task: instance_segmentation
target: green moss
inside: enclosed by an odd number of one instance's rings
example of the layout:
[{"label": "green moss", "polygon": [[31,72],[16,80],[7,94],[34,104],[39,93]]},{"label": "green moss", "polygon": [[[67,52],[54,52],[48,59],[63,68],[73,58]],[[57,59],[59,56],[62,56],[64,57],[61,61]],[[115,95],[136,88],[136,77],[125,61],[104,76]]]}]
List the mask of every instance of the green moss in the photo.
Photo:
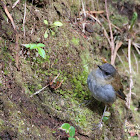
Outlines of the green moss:
[{"label": "green moss", "polygon": [[[4,124],[4,120],[0,119],[0,126],[2,126]],[[0,127],[0,128],[1,128],[2,127]]]},{"label": "green moss", "polygon": [[71,81],[74,93],[73,96],[77,97],[83,100],[84,98],[85,100],[86,96],[88,96],[88,92],[86,90],[85,92],[84,86],[86,86],[86,82],[88,74],[88,73],[84,71],[82,72],[76,76],[72,76],[74,77],[71,79]]},{"label": "green moss", "polygon": [[53,101],[52,104],[53,108],[54,108],[59,111],[61,110],[61,106],[59,106],[57,102]]},{"label": "green moss", "polygon": [[74,38],[73,36],[72,40],[71,40],[74,45],[79,45],[79,39],[78,38]]},{"label": "green moss", "polygon": [[128,18],[126,16],[118,15],[120,14],[115,14],[110,17],[113,24],[116,25],[121,28],[124,24],[128,23]]}]

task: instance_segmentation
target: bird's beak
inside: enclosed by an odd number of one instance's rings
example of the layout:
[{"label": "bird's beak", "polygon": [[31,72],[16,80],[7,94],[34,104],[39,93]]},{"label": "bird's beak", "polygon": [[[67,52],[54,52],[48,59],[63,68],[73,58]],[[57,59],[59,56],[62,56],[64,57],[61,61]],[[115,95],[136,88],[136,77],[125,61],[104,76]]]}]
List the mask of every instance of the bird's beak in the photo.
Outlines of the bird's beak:
[{"label": "bird's beak", "polygon": [[101,69],[101,66],[97,65],[100,69]]}]

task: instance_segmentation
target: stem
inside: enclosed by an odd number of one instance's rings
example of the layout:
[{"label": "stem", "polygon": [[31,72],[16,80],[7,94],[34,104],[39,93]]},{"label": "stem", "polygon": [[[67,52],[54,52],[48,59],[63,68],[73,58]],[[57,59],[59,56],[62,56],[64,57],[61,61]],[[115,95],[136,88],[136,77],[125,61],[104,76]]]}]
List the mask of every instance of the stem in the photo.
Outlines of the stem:
[{"label": "stem", "polygon": [[131,39],[129,39],[128,42],[128,56],[129,70],[130,77],[129,88],[129,92],[127,100],[127,105],[129,109],[130,107],[131,98],[133,83],[132,77],[132,73],[131,60]]},{"label": "stem", "polygon": [[115,48],[113,35],[112,30],[111,23],[109,17],[109,12],[107,6],[107,0],[105,0],[105,6],[107,17],[108,22],[110,31],[110,37],[111,43],[110,41],[111,53],[111,64],[113,65],[114,52],[114,48]]}]

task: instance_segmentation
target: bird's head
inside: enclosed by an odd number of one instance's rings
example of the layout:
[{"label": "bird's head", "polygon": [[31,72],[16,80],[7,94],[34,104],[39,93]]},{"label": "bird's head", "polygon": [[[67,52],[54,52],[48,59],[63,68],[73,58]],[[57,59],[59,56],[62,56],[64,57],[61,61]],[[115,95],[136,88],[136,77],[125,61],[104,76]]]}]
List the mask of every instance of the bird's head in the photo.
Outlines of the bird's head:
[{"label": "bird's head", "polygon": [[99,72],[100,70],[103,76],[106,80],[110,79],[114,77],[117,71],[116,70],[114,67],[115,66],[110,65],[112,64],[106,63],[100,66],[98,64]]}]

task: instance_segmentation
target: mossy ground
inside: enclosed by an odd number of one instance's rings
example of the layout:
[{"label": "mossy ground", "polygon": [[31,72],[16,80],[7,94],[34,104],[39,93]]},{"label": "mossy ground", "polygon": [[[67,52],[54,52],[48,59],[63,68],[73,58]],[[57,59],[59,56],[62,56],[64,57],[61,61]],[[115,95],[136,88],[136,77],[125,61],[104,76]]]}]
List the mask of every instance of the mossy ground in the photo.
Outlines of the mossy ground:
[{"label": "mossy ground", "polygon": [[[24,9],[24,1],[23,1],[13,9],[9,8],[9,12],[13,15],[16,24],[20,35],[19,44],[38,43],[43,43],[47,46],[43,47],[46,52],[47,58],[44,60],[39,56],[35,50],[28,50],[21,46],[20,47],[19,65],[20,69],[18,72],[15,65],[15,41],[15,33],[9,23],[7,23],[7,17],[2,8],[0,8],[2,23],[0,33],[1,37],[0,42],[1,51],[0,49],[1,68],[0,70],[2,74],[0,78],[1,93],[0,96],[0,109],[1,113],[0,118],[0,138],[31,139],[59,139],[68,137],[66,134],[58,129],[63,122],[68,122],[76,128],[76,135],[81,139],[103,139],[107,138],[112,139],[118,139],[122,138],[125,139],[125,135],[123,125],[125,115],[124,108],[118,100],[109,111],[112,113],[109,120],[105,124],[102,130],[98,130],[92,131],[93,124],[99,122],[103,111],[104,105],[93,99],[92,103],[86,107],[79,105],[86,99],[90,99],[91,97],[86,82],[88,74],[95,65],[101,63],[100,58],[105,56],[108,61],[110,60],[110,51],[107,40],[103,35],[103,31],[100,26],[96,23],[94,27],[95,32],[90,35],[86,33],[86,37],[82,34],[81,30],[77,29],[74,25],[69,22],[67,17],[67,13],[64,9],[66,8],[71,9],[71,17],[76,18],[73,16],[78,16],[81,4],[76,1],[72,1],[60,3],[60,1],[53,2],[47,1],[39,1],[35,0],[33,5],[27,0],[27,11],[25,29],[26,36],[23,35],[23,30],[22,17]],[[54,21],[58,20],[62,22],[63,26],[57,29],[55,36],[50,36],[46,39],[44,38],[44,34],[47,28],[43,21],[46,19],[51,25]],[[127,22],[129,18],[120,16],[114,8],[110,6],[111,14],[111,19],[114,24],[119,27]],[[57,82],[63,80],[61,87],[56,90],[51,86],[49,86],[43,91],[31,98],[30,95],[37,91],[49,83],[53,78],[59,74],[60,74],[53,86],[56,86]],[[138,118],[139,114],[134,109],[138,101],[136,100],[134,106],[132,103],[131,108]],[[87,5],[91,8],[95,5],[88,0]],[[11,7],[14,1],[6,1]],[[108,31],[107,22],[103,20],[104,25]],[[116,38],[122,38],[122,34],[116,34]],[[122,70],[120,62],[117,60],[118,67]],[[103,8],[103,5],[98,3],[98,8]],[[129,86],[125,80],[124,80],[125,87]],[[134,92],[138,93],[138,89],[135,87]],[[139,85],[138,79],[135,84]],[[135,62],[133,58],[133,63]]]}]

